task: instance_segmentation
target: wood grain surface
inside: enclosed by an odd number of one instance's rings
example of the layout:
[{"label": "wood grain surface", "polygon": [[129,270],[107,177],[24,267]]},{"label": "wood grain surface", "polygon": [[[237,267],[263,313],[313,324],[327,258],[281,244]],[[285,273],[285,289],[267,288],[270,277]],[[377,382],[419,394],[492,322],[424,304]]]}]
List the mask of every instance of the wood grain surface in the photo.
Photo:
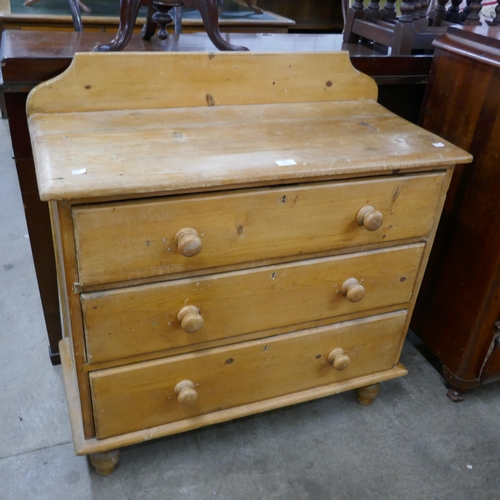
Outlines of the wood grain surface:
[{"label": "wood grain surface", "polygon": [[[208,276],[81,295],[81,300],[85,326],[88,362],[97,362],[210,341],[216,339],[261,331],[287,326],[291,329],[309,321],[335,317],[356,312],[360,314],[381,307],[408,303],[411,299],[416,277],[425,245],[421,243],[388,249],[313,260]],[[176,316],[185,305],[193,305],[200,309],[204,322],[200,330],[194,333],[184,332]],[[362,301],[353,303],[341,293],[342,283],[353,276],[367,289]]]},{"label": "wood grain surface", "polygon": [[[81,287],[163,275],[170,279],[181,273],[292,256],[303,258],[309,254],[427,236],[432,226],[445,173],[425,175],[399,176],[351,182],[330,183],[255,190],[242,190],[210,195],[188,195],[136,202],[107,203],[73,208],[75,238],[78,258],[79,280]],[[202,250],[193,257],[185,257],[179,251],[174,238],[178,230],[187,227],[193,228],[200,235]],[[371,232],[357,222],[356,215],[365,204],[373,205],[383,215],[383,225],[378,229]]]},{"label": "wood grain surface", "polygon": [[68,403],[71,428],[75,453],[81,455],[99,452],[103,452],[161,437],[179,433],[209,425],[224,422],[245,416],[275,409],[331,395],[406,375],[407,371],[400,363],[396,363],[393,367],[387,370],[326,385],[273,398],[219,411],[211,414],[194,417],[147,429],[142,429],[110,438],[100,439],[92,438],[84,439],[82,416],[79,405],[78,389],[68,339],[63,339],[60,343],[61,358],[65,387]]},{"label": "wood grain surface", "polygon": [[[30,123],[39,190],[42,199],[85,199],[116,196],[129,197],[194,190],[220,189],[237,186],[287,183],[335,178],[444,167],[471,160],[470,155],[392,114],[372,100],[323,102],[242,106],[208,106],[193,108],[93,112],[34,115]],[[293,160],[283,167],[278,162],[282,160]],[[85,171],[83,175],[75,175],[74,171]]]},{"label": "wood grain surface", "polygon": [[243,56],[229,52],[195,53],[91,53],[76,53],[72,64],[63,74],[38,86],[29,96],[27,106],[28,116],[38,113],[54,113],[121,110],[125,102],[129,110],[198,106],[207,106],[208,95],[215,105],[268,104],[273,103],[315,101],[333,101],[349,99],[377,99],[377,86],[371,78],[356,71],[351,65],[348,52],[272,53],[248,53]]},{"label": "wood grain surface", "polygon": [[[407,311],[400,312],[241,344],[149,362],[91,373],[90,378],[97,438],[105,438],[225,409],[330,384],[344,380],[390,369],[395,363],[394,359]],[[184,379],[192,380],[199,397],[188,407],[179,403],[173,388]],[[328,355],[335,347],[342,347],[351,359],[350,367],[341,371],[335,370],[328,361]]]},{"label": "wood grain surface", "polygon": [[404,337],[454,164],[471,161],[469,154],[401,119],[376,104],[374,83],[354,72],[346,54],[297,54],[126,54],[79,55],[65,74],[39,87],[29,98],[30,127],[41,198],[57,203],[65,278],[74,359],[64,361],[77,453],[93,453],[354,388],[364,387],[406,373],[397,363]]}]

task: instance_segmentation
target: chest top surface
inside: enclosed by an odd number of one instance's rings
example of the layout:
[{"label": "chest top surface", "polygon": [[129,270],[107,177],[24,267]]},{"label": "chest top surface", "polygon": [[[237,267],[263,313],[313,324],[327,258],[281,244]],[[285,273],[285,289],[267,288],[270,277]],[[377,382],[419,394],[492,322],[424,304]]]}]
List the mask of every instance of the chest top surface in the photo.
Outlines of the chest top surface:
[{"label": "chest top surface", "polygon": [[269,184],[281,184],[437,168],[470,161],[470,156],[454,146],[394,115],[376,103],[376,85],[371,79],[352,68],[346,53],[243,54],[128,54],[77,54],[72,66],[61,76],[38,87],[31,94],[28,103],[29,122],[40,193],[43,200],[76,200],[142,196]]}]

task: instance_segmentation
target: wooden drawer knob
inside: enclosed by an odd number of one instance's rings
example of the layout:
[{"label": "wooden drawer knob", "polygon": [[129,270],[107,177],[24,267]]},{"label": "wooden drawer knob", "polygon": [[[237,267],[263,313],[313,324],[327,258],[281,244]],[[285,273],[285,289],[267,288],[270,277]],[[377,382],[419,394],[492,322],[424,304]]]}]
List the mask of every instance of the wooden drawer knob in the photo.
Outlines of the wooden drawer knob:
[{"label": "wooden drawer knob", "polygon": [[200,311],[196,306],[190,305],[182,308],[177,314],[177,318],[181,324],[183,330],[188,333],[194,333],[201,329],[204,323],[203,317],[201,316]]},{"label": "wooden drawer knob", "polygon": [[184,256],[189,257],[195,256],[201,251],[202,247],[202,241],[198,234],[196,230],[192,228],[182,228],[174,235],[174,240],[179,252]]},{"label": "wooden drawer knob", "polygon": [[342,284],[341,289],[342,293],[346,296],[348,300],[354,303],[362,300],[365,295],[365,288],[359,283],[357,279],[353,278],[349,278]]},{"label": "wooden drawer knob", "polygon": [[341,348],[337,348],[332,350],[328,356],[328,360],[333,366],[336,370],[340,371],[345,370],[349,366],[350,360],[349,356],[345,354],[345,351]]},{"label": "wooden drawer knob", "polygon": [[174,390],[177,395],[178,402],[184,406],[189,406],[195,403],[197,399],[198,395],[195,389],[195,385],[192,381],[188,380],[183,380],[175,386]]},{"label": "wooden drawer knob", "polygon": [[382,213],[374,209],[374,206],[366,205],[359,210],[356,217],[358,224],[363,226],[369,231],[373,231],[378,230],[381,226],[383,222],[383,217]]}]

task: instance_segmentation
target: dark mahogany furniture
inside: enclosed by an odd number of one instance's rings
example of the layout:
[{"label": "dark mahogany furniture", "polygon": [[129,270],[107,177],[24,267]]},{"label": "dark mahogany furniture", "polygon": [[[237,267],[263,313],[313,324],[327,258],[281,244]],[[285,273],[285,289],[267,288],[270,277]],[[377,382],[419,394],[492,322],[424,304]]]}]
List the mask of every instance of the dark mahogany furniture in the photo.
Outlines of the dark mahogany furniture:
[{"label": "dark mahogany furniture", "polygon": [[[22,192],[33,255],[49,339],[51,361],[59,364],[58,342],[61,338],[61,331],[55,265],[48,209],[39,199],[34,169],[32,151],[27,127],[25,107],[28,93],[35,85],[59,74],[69,66],[75,52],[91,51],[96,43],[106,42],[109,38],[109,33],[84,33],[17,31],[3,32],[1,48],[1,59],[5,99],[8,112],[14,155]],[[255,51],[326,51],[349,50],[352,62],[355,68],[373,77],[378,84],[379,94],[378,101],[393,112],[415,123],[417,120],[432,60],[432,56],[412,57],[386,57],[358,45],[351,46],[342,44],[342,35],[252,34],[222,34],[228,40],[235,40]],[[172,35],[165,41],[154,38],[149,42],[143,41],[138,34],[134,34],[125,51],[209,51],[215,49],[206,35]]]},{"label": "dark mahogany furniture", "polygon": [[[482,7],[482,0],[468,0],[464,9],[460,10],[461,0],[436,0],[429,11],[430,0],[403,0],[399,8],[401,14],[398,18],[394,0],[386,0],[383,4],[378,0],[373,0],[365,6],[363,0],[354,0],[347,12],[344,33],[344,41],[351,43],[356,43],[361,39],[367,39],[391,48],[391,55],[411,54],[415,50],[427,50],[432,49],[432,42],[444,34],[451,23],[459,23],[472,26],[481,25],[480,14]],[[500,25],[500,20],[500,0],[495,10],[495,17],[485,22],[491,25]]]},{"label": "dark mahogany furniture", "polygon": [[[149,40],[154,36],[158,25],[158,37],[164,41],[168,36],[166,26],[174,21],[170,13],[171,9],[184,6],[198,10],[209,38],[216,47],[220,50],[234,51],[249,50],[245,47],[232,44],[226,41],[221,35],[218,22],[219,10],[223,8],[224,0],[120,0],[120,22],[116,36],[110,43],[98,44],[93,50],[100,51],[118,51],[123,49],[129,41],[134,29],[141,5],[147,6],[148,10],[146,23],[141,33],[142,39]],[[262,13],[262,10],[255,7],[251,4],[250,0],[246,0],[246,4],[256,13]]]},{"label": "dark mahogany furniture", "polygon": [[473,154],[474,160],[472,167],[458,168],[455,172],[438,233],[415,312],[412,328],[443,363],[443,373],[450,386],[448,395],[453,401],[462,400],[461,391],[500,379],[500,119],[500,28],[474,27],[452,27],[446,36],[437,41],[435,56],[422,110],[421,125]]},{"label": "dark mahogany furniture", "polygon": [[[112,0],[103,1],[99,0],[85,0],[86,5],[91,8],[91,12],[82,12],[81,18],[82,24],[82,29],[76,29],[66,3],[57,3],[41,1],[28,8],[23,7],[23,0],[10,0],[10,11],[0,12],[0,24],[6,30],[18,29],[23,30],[79,31],[94,32],[108,32],[107,43],[111,40],[116,32],[119,24],[119,2]],[[249,8],[244,0],[224,0],[224,8],[219,15],[219,27],[222,32],[242,33],[287,33],[290,28],[295,26],[294,20],[282,16],[270,11],[266,8],[263,14],[257,14]],[[181,17],[183,34],[199,32],[204,30],[203,22],[198,11],[191,9],[184,9]],[[146,21],[146,8],[139,10],[139,15],[134,27],[134,33],[139,33]]]}]

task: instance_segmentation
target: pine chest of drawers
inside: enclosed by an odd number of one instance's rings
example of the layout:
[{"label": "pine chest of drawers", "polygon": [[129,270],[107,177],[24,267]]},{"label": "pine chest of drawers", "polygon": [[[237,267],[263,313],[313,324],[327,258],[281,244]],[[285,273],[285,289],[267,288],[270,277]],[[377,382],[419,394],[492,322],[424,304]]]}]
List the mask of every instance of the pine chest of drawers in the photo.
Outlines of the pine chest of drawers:
[{"label": "pine chest of drawers", "polygon": [[50,202],[65,335],[60,347],[76,453],[88,454],[101,475],[112,472],[121,446],[357,388],[360,403],[371,404],[381,381],[406,374],[398,359],[454,165],[471,161],[470,155],[393,115],[375,102],[377,91],[374,81],[352,69],[346,53],[272,54],[78,54],[66,73],[34,90],[28,102],[29,121],[41,198]]}]

